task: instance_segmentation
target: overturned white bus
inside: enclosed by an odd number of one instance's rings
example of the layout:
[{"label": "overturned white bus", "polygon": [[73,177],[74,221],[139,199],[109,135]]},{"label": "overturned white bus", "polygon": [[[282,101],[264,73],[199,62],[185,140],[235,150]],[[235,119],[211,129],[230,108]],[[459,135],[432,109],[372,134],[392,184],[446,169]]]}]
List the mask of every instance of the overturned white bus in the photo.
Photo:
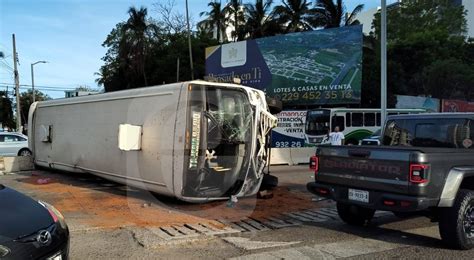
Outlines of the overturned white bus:
[{"label": "overturned white bus", "polygon": [[191,81],[73,98],[52,100],[32,104],[29,115],[29,144],[34,156],[34,162],[38,166],[73,172],[88,172],[107,179],[191,202],[198,202],[254,195],[259,189],[267,159],[266,146],[266,136],[276,124],[276,118],[269,111],[264,92],[239,85],[214,83],[202,81]]}]

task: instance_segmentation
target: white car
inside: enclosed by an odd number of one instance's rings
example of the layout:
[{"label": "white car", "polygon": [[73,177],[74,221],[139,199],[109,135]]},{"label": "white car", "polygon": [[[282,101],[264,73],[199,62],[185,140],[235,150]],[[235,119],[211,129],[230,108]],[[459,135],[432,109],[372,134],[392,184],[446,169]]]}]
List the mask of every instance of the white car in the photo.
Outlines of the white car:
[{"label": "white car", "polygon": [[380,129],[375,132],[369,137],[364,139],[359,142],[359,145],[381,145],[381,129]]},{"label": "white car", "polygon": [[28,137],[24,135],[19,133],[9,132],[0,132],[0,156],[28,156],[33,155],[28,146]]}]

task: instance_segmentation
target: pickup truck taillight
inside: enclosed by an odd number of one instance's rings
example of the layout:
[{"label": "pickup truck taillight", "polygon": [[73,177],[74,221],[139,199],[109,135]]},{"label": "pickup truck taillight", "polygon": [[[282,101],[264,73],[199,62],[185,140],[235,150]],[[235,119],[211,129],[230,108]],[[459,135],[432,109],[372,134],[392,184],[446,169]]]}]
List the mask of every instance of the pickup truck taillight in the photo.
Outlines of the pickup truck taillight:
[{"label": "pickup truck taillight", "polygon": [[313,170],[314,170],[315,174],[319,169],[319,158],[317,156],[313,156],[311,157],[310,158],[310,169]]},{"label": "pickup truck taillight", "polygon": [[410,182],[415,183],[425,183],[428,181],[427,176],[429,166],[428,165],[420,164],[410,164]]}]

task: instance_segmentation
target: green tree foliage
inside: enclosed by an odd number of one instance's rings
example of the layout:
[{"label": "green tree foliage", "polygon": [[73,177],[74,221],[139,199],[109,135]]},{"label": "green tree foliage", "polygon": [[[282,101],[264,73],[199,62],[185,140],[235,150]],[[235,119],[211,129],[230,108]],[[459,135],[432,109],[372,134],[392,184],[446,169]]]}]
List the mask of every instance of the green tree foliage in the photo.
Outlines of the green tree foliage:
[{"label": "green tree foliage", "polygon": [[0,123],[2,123],[2,126],[5,127],[13,129],[16,127],[14,118],[13,113],[13,105],[12,101],[8,98],[8,95],[6,91],[0,91]]},{"label": "green tree foliage", "polygon": [[359,22],[356,18],[359,13],[363,10],[364,6],[365,5],[361,4],[357,5],[346,17],[346,13],[344,5],[342,0],[336,0],[336,3],[332,0],[317,0],[316,3],[315,14],[316,18],[315,21],[317,25],[322,26],[326,28],[330,28],[339,27],[342,25],[347,26],[359,24]]},{"label": "green tree foliage", "polygon": [[[30,88],[29,90],[20,94],[20,102],[21,118],[23,123],[27,123],[28,121],[28,116],[30,107],[32,103],[33,97],[33,92]],[[35,101],[42,101],[49,100],[52,98],[51,97],[38,90],[35,90]]]},{"label": "green tree foliage", "polygon": [[128,10],[129,17],[127,21],[118,24],[107,37],[102,46],[108,48],[107,54],[103,58],[105,65],[101,67],[98,74],[100,77],[96,83],[103,85],[106,91],[112,91],[122,89],[141,87],[149,85],[146,70],[147,62],[150,57],[149,52],[155,42],[159,29],[155,23],[147,17],[147,9],[143,7],[139,9],[132,7]]},{"label": "green tree foliage", "polygon": [[[410,0],[406,1],[402,1],[399,6],[388,10],[387,31],[388,39],[391,44],[405,42],[411,42],[419,38],[430,37],[445,38],[458,37],[466,32],[466,21],[465,17],[466,13],[462,5],[454,5],[452,0]],[[376,19],[374,23],[376,34],[380,36],[380,14],[376,14]]]},{"label": "green tree foliage", "polygon": [[[389,9],[387,23],[388,47],[388,91],[390,95],[398,94],[415,95],[430,95],[437,98],[469,98],[470,89],[473,85],[472,77],[474,65],[473,44],[467,41],[464,35],[466,28],[465,11],[462,6],[453,5],[451,0],[419,0],[417,1],[404,1],[396,8]],[[380,45],[379,39],[380,31],[380,14],[376,14],[374,22],[375,34],[371,36],[376,42],[376,46]],[[379,49],[377,49],[377,57],[370,67],[379,69]],[[363,84],[374,84],[363,79]]]},{"label": "green tree foliage", "polygon": [[428,67],[424,69],[422,77],[424,82],[425,91],[436,97],[445,97],[464,100],[474,100],[474,94],[472,90],[474,85],[474,67],[472,64],[468,64],[464,61],[457,58],[449,58],[444,60],[438,60],[434,62]]},{"label": "green tree foliage", "polygon": [[[125,21],[119,22],[106,38],[102,46],[108,49],[103,59],[104,64],[95,75],[99,77],[95,80],[99,85],[103,86],[106,92],[174,82],[176,81],[177,63],[179,58],[179,80],[190,80],[191,76],[185,19],[183,15],[173,12],[172,8],[174,4],[173,0],[169,0],[168,4],[155,4],[159,20],[151,19],[146,8],[139,8],[131,7],[128,11],[129,18]],[[284,33],[311,30],[317,25],[316,20],[320,18],[313,7],[313,2],[306,0],[283,0],[280,5],[273,7],[273,0],[256,0],[252,3],[242,5],[242,1],[236,0],[229,0],[224,6],[216,1],[211,1],[208,5],[210,10],[201,14],[205,19],[197,23],[198,32],[193,33],[191,37],[194,66],[194,78],[203,78],[205,71],[205,48],[221,43],[216,39],[228,40],[225,31],[229,24],[236,28],[232,34],[234,40],[240,40],[246,38],[252,39]],[[215,30],[218,36],[213,39]],[[338,5],[342,6],[342,2],[338,1]]]},{"label": "green tree foliage", "polygon": [[282,4],[275,7],[274,10],[276,18],[281,25],[285,27],[285,33],[292,32],[298,32],[312,30],[315,23],[315,19],[319,17],[314,15],[315,13],[315,9],[311,7],[312,3],[306,0],[282,0]]},{"label": "green tree foliage", "polygon": [[241,4],[241,0],[229,0],[228,4],[225,6],[224,11],[226,13],[227,17],[231,17],[229,22],[231,22],[233,26],[232,37],[234,41],[239,41],[244,39],[245,35],[245,31],[243,26],[245,23],[245,14],[244,5]]},{"label": "green tree foliage", "polygon": [[279,33],[283,32],[281,27],[278,23],[275,18],[275,13],[271,9],[272,3],[273,5],[273,0],[256,0],[254,5],[249,3],[245,5],[245,15],[246,21],[245,25],[244,30],[246,34],[250,39],[254,39],[269,36],[273,36]]},{"label": "green tree foliage", "polygon": [[202,12],[201,11],[200,16],[208,16],[196,25],[200,28],[200,29],[209,33],[213,33],[215,29],[217,33],[216,37],[218,40],[227,41],[227,38],[225,30],[229,21],[229,17],[227,15],[228,11],[224,8],[222,6],[220,2],[215,2],[213,1],[208,4],[211,10],[210,11]]},{"label": "green tree foliage", "polygon": [[[106,92],[139,87],[157,85],[165,83],[176,82],[177,62],[179,58],[179,77],[181,81],[191,79],[187,35],[183,29],[185,20],[163,16],[167,11],[161,10],[163,20],[154,20],[148,17],[146,9],[137,10],[130,7],[129,16],[128,21],[118,23],[114,29],[110,32],[103,44],[108,50],[103,58],[104,64],[97,74],[97,83],[104,86]],[[195,78],[203,78],[205,71],[205,48],[219,43],[204,31],[192,35],[192,43],[195,72]]]}]

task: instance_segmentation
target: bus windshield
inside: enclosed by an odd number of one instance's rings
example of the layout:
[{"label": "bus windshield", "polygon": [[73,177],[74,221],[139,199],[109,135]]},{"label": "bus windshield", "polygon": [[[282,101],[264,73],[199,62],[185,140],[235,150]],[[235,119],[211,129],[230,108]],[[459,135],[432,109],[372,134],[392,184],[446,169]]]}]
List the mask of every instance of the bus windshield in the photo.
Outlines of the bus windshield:
[{"label": "bus windshield", "polygon": [[313,111],[308,111],[306,122],[306,134],[311,135],[326,135],[330,129],[330,115],[329,111],[325,110],[311,110]]},{"label": "bus windshield", "polygon": [[214,197],[229,196],[239,191],[244,180],[249,167],[249,159],[251,151],[254,113],[246,92],[237,89],[209,86],[192,86],[189,103],[188,132],[190,139],[186,151],[187,158],[185,166],[189,172],[184,178],[184,188],[183,192],[185,196],[202,197]]}]

